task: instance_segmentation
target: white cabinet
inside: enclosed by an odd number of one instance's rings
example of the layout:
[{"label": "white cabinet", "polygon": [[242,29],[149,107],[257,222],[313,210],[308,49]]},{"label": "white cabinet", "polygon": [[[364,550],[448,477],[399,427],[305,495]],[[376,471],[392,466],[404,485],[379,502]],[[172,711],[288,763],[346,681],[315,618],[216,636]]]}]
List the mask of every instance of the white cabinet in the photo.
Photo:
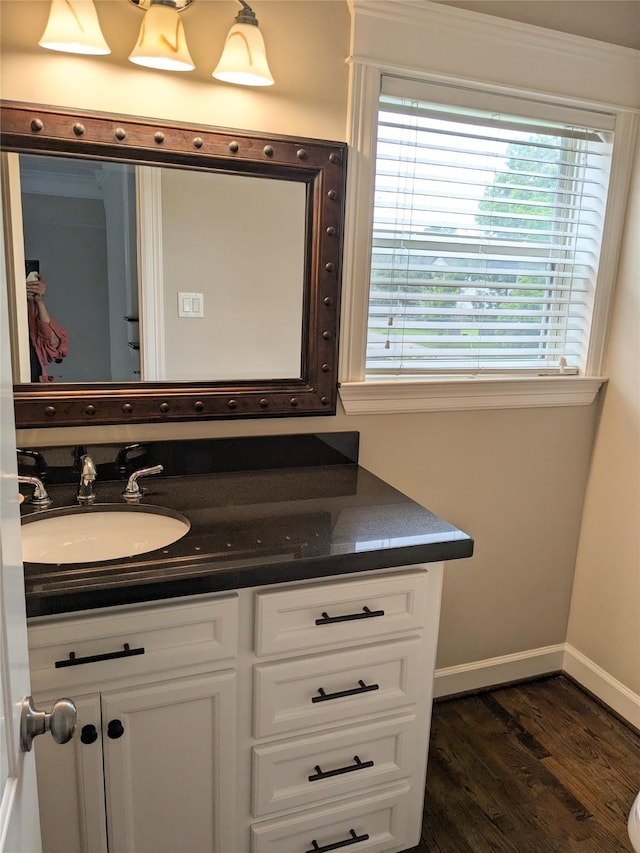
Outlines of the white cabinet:
[{"label": "white cabinet", "polygon": [[76,701],[79,717],[77,735],[63,747],[44,737],[35,740],[44,853],[296,853],[341,849],[397,853],[418,843],[421,824],[443,564],[429,565],[243,590],[234,593],[31,620],[29,627],[33,690],[38,706],[46,707],[63,694]]},{"label": "white cabinet", "polygon": [[[236,806],[233,785],[235,758],[235,672],[223,671],[134,688],[106,692],[102,697],[103,728],[108,731],[104,746],[105,787],[109,849],[118,853],[174,853],[181,850],[226,852],[236,849],[232,823],[226,819]],[[109,738],[109,728],[116,725],[115,739]]]},{"label": "white cabinet", "polygon": [[253,731],[250,845],[244,853],[320,853],[348,846],[350,850],[396,853],[418,844],[421,829],[443,565],[432,564],[405,570],[257,592],[255,611],[255,652],[258,657],[253,667]]},{"label": "white cabinet", "polygon": [[[52,705],[51,695],[65,694],[74,699],[78,708],[77,732],[72,741],[60,747],[49,738],[37,738],[35,746],[44,853],[175,853],[180,850],[226,853],[236,849],[236,825],[226,817],[235,809],[236,703],[237,596],[184,605],[123,610],[66,619],[39,620],[30,627],[30,643],[35,664],[32,687],[43,708]],[[173,656],[183,664],[180,669],[162,668],[163,651],[171,642]],[[229,641],[222,645],[218,640],[222,633]]]},{"label": "white cabinet", "polygon": [[233,784],[235,753],[235,672],[224,671],[75,698],[79,710],[78,735],[61,749],[50,739],[39,739],[35,744],[44,853],[107,853],[173,853],[180,850],[227,852],[234,849],[233,823],[220,819],[234,808]]}]

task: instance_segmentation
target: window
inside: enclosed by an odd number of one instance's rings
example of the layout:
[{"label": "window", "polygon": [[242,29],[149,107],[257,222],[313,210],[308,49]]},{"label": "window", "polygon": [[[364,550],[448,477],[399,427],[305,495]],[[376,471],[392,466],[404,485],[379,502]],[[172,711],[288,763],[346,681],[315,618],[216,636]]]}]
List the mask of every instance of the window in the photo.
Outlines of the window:
[{"label": "window", "polygon": [[373,223],[370,257],[369,306],[365,371],[372,378],[435,375],[541,375],[585,372],[607,194],[615,116],[609,114],[389,75],[383,76],[378,109]]},{"label": "window", "polygon": [[352,24],[348,140],[350,144],[341,325],[340,396],[346,415],[553,406],[591,405],[604,381],[606,334],[613,298],[639,123],[637,52],[435,3],[351,0]]}]

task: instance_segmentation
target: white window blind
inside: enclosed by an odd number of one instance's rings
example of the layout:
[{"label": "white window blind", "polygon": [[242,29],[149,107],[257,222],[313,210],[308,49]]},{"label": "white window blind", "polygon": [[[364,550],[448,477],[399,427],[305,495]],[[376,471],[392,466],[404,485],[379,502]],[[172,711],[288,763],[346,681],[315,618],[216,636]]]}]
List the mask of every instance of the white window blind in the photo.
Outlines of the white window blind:
[{"label": "white window blind", "polygon": [[366,369],[368,375],[580,372],[585,366],[611,158],[613,116],[436,84],[384,77],[379,105]]}]

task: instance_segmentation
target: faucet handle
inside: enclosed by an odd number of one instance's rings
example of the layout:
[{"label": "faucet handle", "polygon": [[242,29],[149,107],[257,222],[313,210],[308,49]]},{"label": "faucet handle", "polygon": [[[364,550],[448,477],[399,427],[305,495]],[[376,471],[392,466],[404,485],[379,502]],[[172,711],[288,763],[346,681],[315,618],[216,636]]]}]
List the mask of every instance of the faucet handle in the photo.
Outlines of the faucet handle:
[{"label": "faucet handle", "polygon": [[81,475],[83,479],[85,478],[91,481],[95,480],[97,475],[97,471],[95,463],[91,456],[87,454],[85,454],[80,457],[81,469]]},{"label": "faucet handle", "polygon": [[38,477],[32,476],[26,476],[18,475],[18,483],[30,485],[34,487],[33,495],[30,503],[37,508],[44,509],[52,503],[52,500],[48,494],[42,481]]},{"label": "faucet handle", "polygon": [[131,503],[138,503],[142,496],[142,492],[138,483],[139,478],[161,473],[164,469],[162,464],[140,469],[131,474],[128,480],[126,488],[122,493],[124,500]]}]

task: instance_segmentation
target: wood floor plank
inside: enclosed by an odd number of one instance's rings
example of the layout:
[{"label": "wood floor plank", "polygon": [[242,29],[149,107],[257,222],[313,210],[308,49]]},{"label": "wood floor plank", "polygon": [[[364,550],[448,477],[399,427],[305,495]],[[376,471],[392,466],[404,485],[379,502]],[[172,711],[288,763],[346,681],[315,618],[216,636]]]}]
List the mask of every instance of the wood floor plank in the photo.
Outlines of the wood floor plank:
[{"label": "wood floor plank", "polygon": [[560,679],[520,686],[512,692],[504,691],[498,693],[499,700],[507,710],[513,709],[516,715],[527,714],[527,728],[551,750],[557,743],[570,744],[574,750],[581,750],[586,760],[595,749],[598,756],[615,767],[616,771],[626,775],[631,788],[636,788],[640,771],[640,738],[594,701],[565,679]]},{"label": "wood floor plank", "polygon": [[640,787],[640,737],[562,675],[437,703],[433,713],[422,841],[408,853],[589,853],[631,853],[626,830],[627,814]]},{"label": "wood floor plank", "polygon": [[607,830],[623,840],[626,836],[626,815],[640,787],[640,739],[595,703],[574,687],[563,685],[546,685],[537,691],[535,701],[529,693],[526,697],[504,696],[504,704],[509,705],[518,699],[522,713],[534,703],[538,711],[546,712],[546,719],[558,721],[558,701],[563,700],[562,713],[565,725],[554,727],[549,723],[545,732],[538,721],[533,722],[533,715],[529,716],[529,723],[535,727],[536,734],[550,751],[550,756],[542,761],[564,786],[575,791],[580,799]]},{"label": "wood floor plank", "polygon": [[[455,825],[460,836],[472,850],[477,850],[482,840],[498,843],[517,828],[505,804],[507,798],[502,788],[504,773],[501,778],[492,774],[491,769],[480,763],[475,755],[466,748],[464,742],[443,733],[442,744],[433,754],[433,773],[429,772],[428,776],[432,798],[425,802],[425,819],[427,827],[431,827],[430,816],[433,801],[448,813],[455,813]],[[473,781],[479,774],[489,776],[491,783],[480,790],[475,790]],[[516,849],[509,846],[507,850]],[[473,790],[473,796],[468,795]]]},{"label": "wood floor plank", "polygon": [[[584,832],[576,820],[584,815],[584,809],[562,791],[554,778],[528,750],[515,738],[510,738],[502,720],[493,717],[481,698],[465,705],[459,719],[463,720],[463,728],[458,723],[449,728],[447,739],[451,759],[455,756],[457,782],[464,790],[473,791],[474,800],[483,814],[499,832],[503,845],[505,836],[519,835],[517,850],[536,850],[538,836],[551,825],[555,825],[555,832],[563,838],[572,837],[579,840],[585,837]],[[465,829],[468,834],[474,826],[465,824]],[[535,839],[531,843],[523,838]]]}]

